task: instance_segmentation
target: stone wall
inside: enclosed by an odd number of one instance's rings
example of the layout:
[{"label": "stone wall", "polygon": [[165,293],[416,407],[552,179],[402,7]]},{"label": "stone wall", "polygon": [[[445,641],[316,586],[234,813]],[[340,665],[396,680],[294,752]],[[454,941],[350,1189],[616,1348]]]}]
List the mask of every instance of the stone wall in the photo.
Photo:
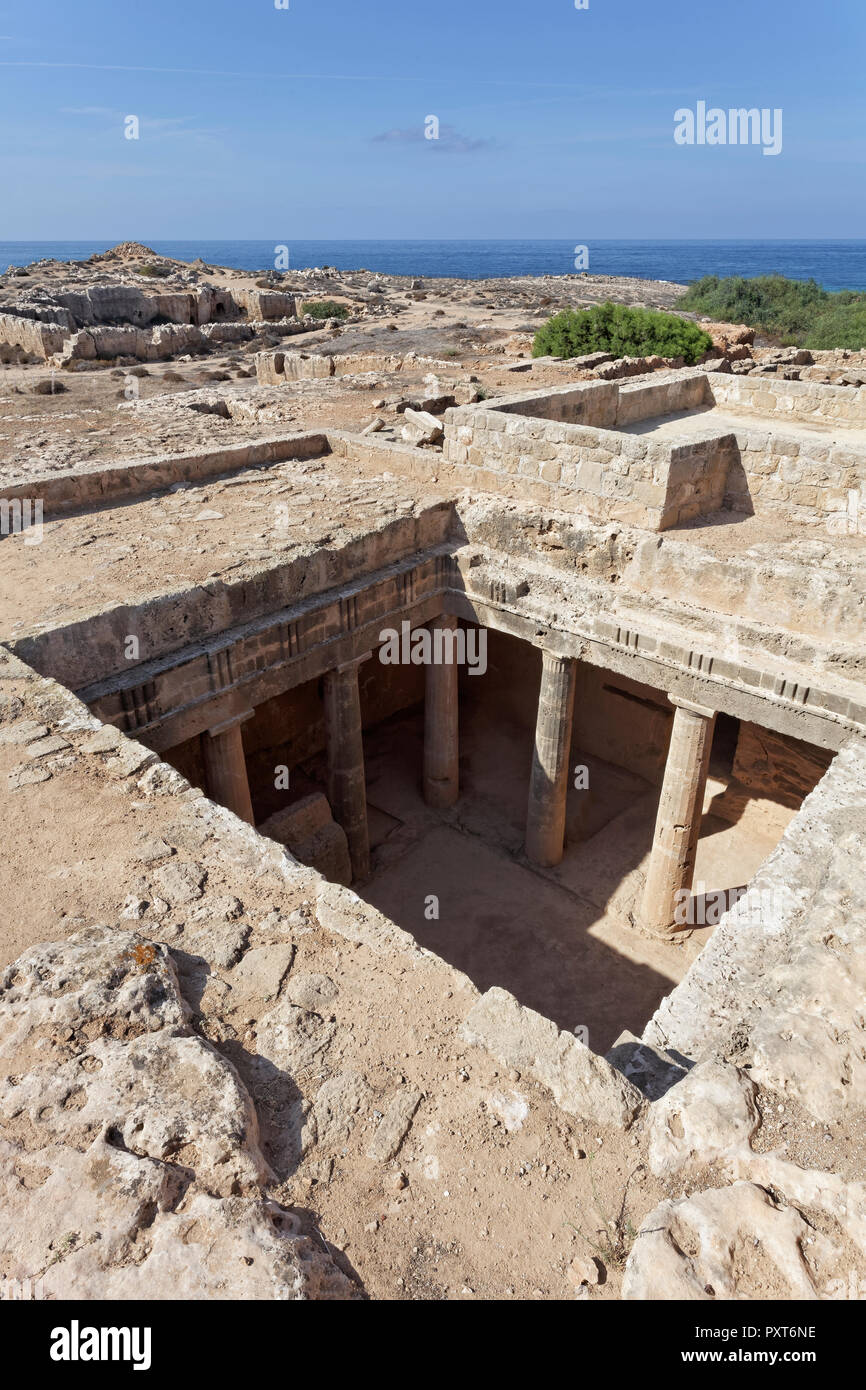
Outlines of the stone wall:
[{"label": "stone wall", "polygon": [[707,376],[704,371],[684,371],[672,376],[656,373],[652,378],[618,386],[615,424],[617,429],[636,422],[687,410],[696,410],[713,404]]},{"label": "stone wall", "polygon": [[256,374],[258,384],[271,386],[284,384],[288,381],[304,379],[323,379],[334,375],[334,357],[313,353],[276,351],[257,353],[255,357]]},{"label": "stone wall", "polygon": [[[643,377],[627,383],[587,382],[500,398],[480,409],[463,407],[446,413],[444,459],[467,484],[584,512],[594,521],[614,520],[661,531],[723,507],[733,511],[779,513],[806,524],[823,526],[830,534],[866,533],[866,449],[858,432],[866,425],[866,390],[795,381],[756,379],[689,369]],[[636,422],[705,409],[707,429],[672,440],[623,432]],[[714,427],[714,409],[755,416],[755,427],[731,430],[724,418]],[[808,422],[822,426],[824,432],[796,430],[795,425]],[[830,424],[842,439],[826,431]]]},{"label": "stone wall", "polygon": [[[677,446],[620,433],[603,425],[597,428],[547,419],[497,402],[494,408],[460,407],[446,411],[445,461],[461,471],[467,485],[500,491],[502,485],[527,485],[527,496],[557,508],[582,511],[596,522],[616,520],[658,532],[721,506],[734,449],[733,435],[690,439]],[[611,416],[618,388],[607,383],[596,390],[605,394],[575,393],[574,387],[543,397],[542,408],[572,414],[579,408],[588,416]],[[638,396],[631,404],[632,412],[640,409]]]},{"label": "stone wall", "polygon": [[832,755],[807,743],[786,737],[752,723],[742,722],[731,775],[756,797],[770,799],[790,808],[799,808],[803,798],[811,792],[830,766]]},{"label": "stone wall", "polygon": [[62,368],[75,367],[79,361],[113,360],[118,357],[129,357],[141,361],[169,359],[179,354],[206,349],[212,345],[248,341],[255,335],[258,325],[238,322],[216,322],[202,326],[171,323],[142,328],[127,326],[100,326],[83,329],[63,339],[61,346],[53,349],[52,364]]},{"label": "stone wall", "polygon": [[278,291],[255,289],[234,289],[231,293],[231,297],[237,307],[245,313],[250,320],[272,321],[297,317],[295,295]]},{"label": "stone wall", "polygon": [[109,360],[117,356],[130,356],[146,362],[217,342],[250,339],[258,327],[279,320],[297,324],[296,301],[292,294],[258,289],[227,290],[204,286],[193,292],[149,292],[130,285],[95,285],[84,289],[57,294],[52,302],[21,300],[0,312],[0,341],[46,359],[59,358],[56,365],[67,366],[79,360]]},{"label": "stone wall", "polygon": [[673,372],[651,372],[627,383],[615,381],[594,381],[571,383],[558,387],[544,387],[534,391],[496,399],[492,408],[511,414],[611,430],[639,421],[712,404],[707,372],[702,369],[684,369]]},{"label": "stone wall", "polygon": [[866,426],[866,388],[855,389],[805,381],[749,377],[712,372],[709,376],[710,390],[717,407],[771,419],[776,423],[784,420],[828,424],[844,427],[859,428]]},{"label": "stone wall", "polygon": [[674,710],[662,691],[620,675],[613,677],[609,671],[579,661],[577,670],[572,764],[578,753],[588,753],[636,774],[652,784],[660,784],[665,766]]},{"label": "stone wall", "polygon": [[61,350],[67,330],[61,325],[53,322],[49,323],[6,312],[0,315],[0,341],[12,347],[16,347],[32,355],[44,359]]},{"label": "stone wall", "polygon": [[[825,435],[810,437],[787,435],[772,429],[762,428],[756,419],[755,430],[737,430],[737,454],[728,475],[724,506],[734,511],[783,514],[803,524],[821,526],[831,534],[866,534],[866,448],[840,443]],[[853,510],[848,495],[853,492],[862,499]]]},{"label": "stone wall", "polygon": [[89,472],[71,472],[37,476],[24,483],[0,486],[0,502],[29,499],[41,500],[46,518],[111,501],[127,500],[181,482],[188,482],[248,467],[295,459],[311,458],[328,452],[328,438],[319,432],[275,437],[222,448],[212,448],[188,454],[167,454],[128,460]]}]

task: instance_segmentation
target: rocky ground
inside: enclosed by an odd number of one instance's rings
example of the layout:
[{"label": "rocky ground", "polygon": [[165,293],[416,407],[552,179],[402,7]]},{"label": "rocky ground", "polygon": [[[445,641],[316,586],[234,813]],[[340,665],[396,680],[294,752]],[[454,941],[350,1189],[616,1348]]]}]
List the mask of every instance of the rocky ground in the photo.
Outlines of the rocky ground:
[{"label": "rocky ground", "polygon": [[[483,1299],[740,1298],[829,1299],[862,1296],[866,1285],[866,1159],[862,928],[854,894],[866,830],[862,752],[847,749],[786,832],[767,869],[770,884],[800,885],[763,952],[724,926],[617,1070],[499,989],[480,996],[474,984],[350,893],[293,862],[142,747],[99,725],[71,695],[0,649],[0,809],[9,833],[0,868],[0,1278],[42,1278],[48,1297]],[[465,399],[632,368],[626,362],[579,366],[529,359],[534,329],[558,308],[609,299],[670,308],[682,286],[582,276],[480,282],[430,281],[321,270],[265,277],[277,289],[348,306],[345,323],[267,324],[245,343],[163,361],[86,362],[67,372],[0,350],[0,481],[326,426],[400,437],[406,412],[463,393]],[[77,267],[44,262],[0,277],[0,304],[108,282],[180,290],[205,284],[249,289],[260,278],[202,264],[168,263],[130,244]],[[713,325],[719,361],[734,371],[857,377],[864,357],[758,348],[743,326]],[[269,387],[256,382],[254,353],[275,348],[379,356],[372,369]],[[105,516],[68,525],[69,545],[100,544],[101,581],[124,592],[139,563]],[[401,501],[404,485],[384,491],[358,482],[358,499],[370,513]],[[222,494],[205,490],[191,521],[220,527]],[[205,545],[163,562],[190,566],[190,583],[204,575]],[[257,497],[249,502],[248,530],[260,526]]]},{"label": "rocky ground", "polygon": [[[77,362],[75,371],[56,369],[26,353],[0,345],[0,482],[49,471],[88,468],[101,462],[264,436],[277,424],[300,430],[325,427],[360,430],[371,424],[398,438],[405,404],[447,395],[457,386],[488,396],[591,376],[595,371],[530,357],[534,333],[555,311],[609,300],[669,310],[685,288],[677,284],[584,274],[477,281],[386,276],[370,271],[340,272],[325,269],[261,274],[167,260],[132,242],[83,263],[41,262],[0,275],[0,313],[21,298],[50,306],[56,293],[109,284],[163,294],[211,287],[249,291],[259,286],[296,294],[304,302],[330,300],[345,306],[349,316],[344,322],[275,323],[261,324],[250,340],[145,363],[130,359]],[[754,334],[741,326],[706,325],[734,369],[809,376],[834,381],[866,377],[866,353],[813,354],[753,346]],[[255,354],[275,347],[320,354],[370,354],[382,357],[378,368],[316,381],[298,381],[274,389],[256,384]]]},{"label": "rocky ground", "polygon": [[[0,664],[0,790],[4,819],[17,825],[0,870],[4,916],[0,965],[0,1179],[5,1217],[0,1243],[0,1277],[42,1279],[46,1296],[442,1299],[841,1298],[866,1275],[866,1234],[861,1075],[829,1116],[799,1077],[789,1089],[751,1071],[750,1049],[710,1051],[667,1096],[651,1104],[629,1083],[572,1039],[495,988],[481,997],[470,982],[348,892],[299,867],[141,747],[100,726],[73,697],[7,655]],[[833,808],[862,770],[852,753],[825,798]],[[779,873],[790,876],[797,838],[783,842]]]}]

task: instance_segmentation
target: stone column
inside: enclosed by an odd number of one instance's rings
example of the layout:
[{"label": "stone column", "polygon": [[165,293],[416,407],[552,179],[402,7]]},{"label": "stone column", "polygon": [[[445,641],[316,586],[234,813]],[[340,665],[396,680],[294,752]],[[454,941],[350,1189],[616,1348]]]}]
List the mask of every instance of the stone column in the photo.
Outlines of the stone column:
[{"label": "stone column", "polygon": [[575,689],[576,670],[574,660],[542,651],[543,665],[538,707],[535,743],[529,793],[525,846],[527,856],[534,864],[544,867],[554,866],[561,861],[564,851],[566,808]]},{"label": "stone column", "polygon": [[242,739],[241,724],[252,717],[253,712],[249,711],[223,722],[204,733],[201,740],[208,795],[210,799],[229,809],[241,819],[253,825],[254,819]]},{"label": "stone column", "polygon": [[[451,659],[440,664],[430,663],[426,670],[423,787],[424,800],[431,806],[440,809],[450,807],[456,802],[459,792],[458,691],[459,669],[455,658],[456,652],[451,638],[445,635],[442,640],[442,655]],[[442,615],[428,625],[436,651],[435,641],[437,629],[451,634],[458,628],[457,617]]]},{"label": "stone column", "polygon": [[328,795],[334,817],[346,832],[354,880],[363,880],[369,876],[370,860],[363,743],[358,674],[361,663],[367,659],[368,653],[327,672],[324,678],[324,696],[328,783]]},{"label": "stone column", "polygon": [[691,889],[716,715],[714,711],[692,702],[670,697],[676,709],[658,811],[641,915],[641,925],[654,935],[671,938],[679,928],[675,918],[680,892]]}]

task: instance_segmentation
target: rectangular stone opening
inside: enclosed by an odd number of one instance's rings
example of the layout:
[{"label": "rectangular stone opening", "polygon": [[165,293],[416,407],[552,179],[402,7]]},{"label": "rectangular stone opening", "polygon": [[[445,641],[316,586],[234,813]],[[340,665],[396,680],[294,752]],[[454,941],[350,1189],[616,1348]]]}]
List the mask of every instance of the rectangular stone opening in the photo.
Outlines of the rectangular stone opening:
[{"label": "rectangular stone opening", "polygon": [[[708,901],[747,887],[805,795],[819,779],[857,710],[836,691],[832,664],[815,643],[838,622],[824,604],[789,641],[785,666],[741,616],[742,595],[693,547],[551,514],[546,520],[494,500],[446,502],[428,487],[407,500],[404,481],[347,450],[322,457],[311,440],[270,448],[228,473],[204,459],[196,482],[132,478],[130,495],[110,502],[58,490],[40,546],[12,537],[1,555],[12,593],[11,646],[37,669],[76,690],[97,716],[161,755],[192,783],[335,882],[346,885],[430,950],[466,972],[481,990],[496,984],[603,1053],[625,1029],[636,1034],[699,953],[718,919],[702,920]],[[688,812],[697,832],[683,920],[674,924],[662,893],[662,934],[642,934],[658,818],[679,711],[684,729],[712,718],[698,804]],[[425,661],[379,659],[385,632],[405,629],[410,643],[418,633],[485,634],[485,673],[459,666],[453,687]],[[761,596],[767,614],[790,611],[800,571]],[[562,795],[546,795],[549,758],[559,758]],[[90,544],[100,539],[100,566],[92,571]],[[125,569],[134,536],[139,570]],[[817,677],[801,683],[798,662]]]}]

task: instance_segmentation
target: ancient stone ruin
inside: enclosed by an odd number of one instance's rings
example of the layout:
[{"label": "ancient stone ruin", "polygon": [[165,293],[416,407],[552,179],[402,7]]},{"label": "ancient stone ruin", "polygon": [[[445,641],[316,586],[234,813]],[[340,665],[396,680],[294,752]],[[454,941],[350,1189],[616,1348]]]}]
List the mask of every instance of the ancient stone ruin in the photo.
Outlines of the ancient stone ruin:
[{"label": "ancient stone ruin", "polygon": [[[48,455],[10,454],[0,482],[0,783],[6,844],[0,1002],[1,1274],[58,1298],[830,1298],[866,1276],[864,842],[866,835],[865,537],[866,387],[840,383],[832,356],[797,367],[728,340],[700,367],[595,360],[533,364],[519,331],[534,289],[505,286],[497,351],[487,309],[380,277],[329,279],[355,315],[344,329],[305,321],[303,284],[276,289],[191,283],[161,292],[107,282],[4,289],[0,338],[40,362],[11,361],[4,427],[35,407],[20,391],[53,365],[70,390],[39,402]],[[246,344],[256,375],[108,400],[95,393],[113,368]],[[438,302],[474,336],[457,361],[431,326]],[[66,450],[107,421],[100,449],[75,460],[50,452],[87,417]],[[263,344],[265,324],[304,348]]]}]

